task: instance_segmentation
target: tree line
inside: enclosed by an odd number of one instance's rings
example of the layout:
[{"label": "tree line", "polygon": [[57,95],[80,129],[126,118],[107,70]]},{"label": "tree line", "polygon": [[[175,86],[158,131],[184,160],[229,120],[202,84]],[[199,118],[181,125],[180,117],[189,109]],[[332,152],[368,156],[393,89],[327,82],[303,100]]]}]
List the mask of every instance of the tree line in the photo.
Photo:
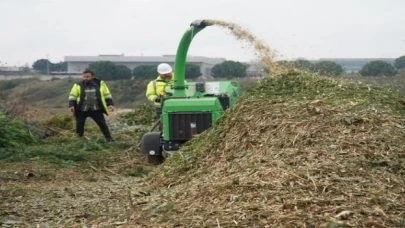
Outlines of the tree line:
[{"label": "tree line", "polygon": [[344,69],[341,65],[331,61],[320,61],[316,63],[312,63],[311,61],[303,59],[297,59],[299,60],[289,61],[278,61],[277,64],[283,67],[300,70],[312,73],[316,73],[320,75],[329,76],[339,76],[343,74],[344,73]]},{"label": "tree line", "polygon": [[[282,61],[276,62],[279,64],[288,68],[303,70],[308,72],[326,76],[340,76],[345,73],[343,66],[332,61],[321,61],[314,63],[310,61],[303,59],[292,61]],[[371,61],[365,64],[358,73],[362,76],[368,77],[373,76],[395,76],[401,71],[405,71],[405,55],[395,59],[394,64],[381,60],[377,60]]]},{"label": "tree line", "polygon": [[[99,61],[90,64],[86,69],[92,70],[98,78],[105,80],[126,80],[134,78],[134,79],[145,80],[155,79],[158,75],[157,70],[157,64],[149,65],[139,65],[132,70],[124,65],[116,64],[110,61]],[[248,65],[240,62],[230,61],[226,61],[222,63],[214,65],[211,71],[211,75],[216,78],[226,78],[245,77]],[[37,71],[43,73],[47,73],[49,65],[49,72],[54,71],[67,71],[67,64],[63,62],[62,63],[54,64],[45,59],[40,59],[33,64],[33,68]],[[202,74],[199,66],[195,64],[187,63],[185,69],[185,75],[187,79],[195,79],[201,76]],[[61,68],[62,65],[65,68]]]},{"label": "tree line", "polygon": [[[147,79],[153,79],[157,77],[157,65],[140,65],[131,70],[126,66],[116,64],[110,61],[99,61],[90,64],[88,69],[93,70],[99,79],[108,80],[127,80],[133,78],[142,80]],[[345,73],[343,66],[332,61],[321,61],[314,63],[308,60],[302,59],[291,61],[278,61],[277,64],[290,68],[297,69],[326,76],[331,76],[333,77],[340,76]],[[401,71],[405,71],[405,55],[395,59],[393,64],[380,60],[371,61],[364,65],[358,73],[363,76],[395,76]],[[242,78],[247,76],[247,69],[249,68],[249,64],[236,61],[224,61],[224,62],[214,65],[211,71],[211,76],[215,78]],[[39,59],[33,65],[34,69],[42,73],[46,73],[49,66],[49,72],[56,71],[67,72],[67,62],[52,63],[45,59]],[[201,76],[202,74],[198,65],[187,63],[185,71],[186,78],[191,79],[195,79]]]},{"label": "tree line", "polygon": [[[149,79],[147,80],[155,79],[158,75],[157,68],[158,64],[150,65],[140,65],[136,67],[131,71],[131,69],[124,65],[118,65],[110,61],[99,61],[90,64],[88,69],[93,71],[98,78],[105,80],[128,80],[133,78],[135,79],[144,80]],[[186,64],[186,68],[185,73],[187,78],[196,78],[202,75],[200,71],[200,66],[193,64]]]},{"label": "tree line", "polygon": [[395,59],[393,65],[387,62],[380,60],[373,61],[366,64],[363,67],[359,72],[360,75],[365,76],[394,76],[398,74],[400,72],[405,70],[405,55]]},{"label": "tree line", "polygon": [[49,72],[66,72],[67,70],[67,63],[65,62],[53,63],[46,59],[39,59],[34,62],[32,68],[33,66],[33,69],[41,73],[46,74]]},{"label": "tree line", "polygon": [[[158,64],[150,65],[140,65],[136,67],[131,71],[127,66],[122,65],[118,65],[110,61],[98,61],[90,64],[88,68],[94,72],[98,77],[104,80],[124,80],[133,78],[135,79],[144,80],[148,79],[149,80],[154,79],[158,76],[157,69]],[[230,61],[226,61],[222,63],[216,64],[211,70],[211,75],[216,78],[224,78],[245,77],[248,65],[240,62]],[[187,63],[185,69],[185,75],[186,79],[195,79],[201,76],[202,74],[199,66],[195,64]]]}]

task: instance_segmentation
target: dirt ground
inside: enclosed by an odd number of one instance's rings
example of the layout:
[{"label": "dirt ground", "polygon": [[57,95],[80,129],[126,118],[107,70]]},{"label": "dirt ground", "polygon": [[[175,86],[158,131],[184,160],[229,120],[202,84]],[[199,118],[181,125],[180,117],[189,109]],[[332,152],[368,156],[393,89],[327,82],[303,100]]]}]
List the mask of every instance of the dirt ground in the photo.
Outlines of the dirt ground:
[{"label": "dirt ground", "polygon": [[[75,168],[54,168],[42,165],[16,164],[5,164],[0,171],[0,227],[106,227],[124,225],[134,213],[132,209],[137,196],[146,194],[136,190],[141,186],[142,174],[154,168],[146,165],[141,155],[133,154],[130,160],[123,152],[121,162],[108,166],[102,166],[96,167],[90,164]],[[132,175],[128,175],[128,170],[139,170]]]},{"label": "dirt ground", "polygon": [[[91,161],[83,162],[79,165],[67,168],[62,168],[45,164],[40,162],[16,163],[0,162],[0,227],[33,227],[37,228],[52,227],[116,227],[125,224],[134,213],[133,206],[137,196],[145,194],[137,190],[141,185],[141,178],[156,167],[147,164],[144,156],[140,155],[138,151],[124,151],[116,153],[117,158],[113,164],[100,164]],[[31,118],[50,115],[38,109],[26,114]],[[120,113],[133,111],[129,109],[118,109],[106,118],[113,119]]]}]

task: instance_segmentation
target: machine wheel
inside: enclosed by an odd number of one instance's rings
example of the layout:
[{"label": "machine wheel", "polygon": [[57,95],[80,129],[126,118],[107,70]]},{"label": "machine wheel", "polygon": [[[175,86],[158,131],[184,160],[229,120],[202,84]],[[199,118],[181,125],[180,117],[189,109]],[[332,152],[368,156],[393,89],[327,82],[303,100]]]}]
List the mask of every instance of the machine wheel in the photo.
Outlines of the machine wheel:
[{"label": "machine wheel", "polygon": [[164,159],[165,158],[161,155],[147,155],[147,163],[154,165],[158,165],[163,163]]},{"label": "machine wheel", "polygon": [[[142,137],[141,144],[141,152],[146,155],[147,155],[147,162],[151,164],[157,165],[163,163],[164,158],[163,158],[162,154],[161,141],[161,132],[148,132]],[[153,152],[153,154],[150,153]]]}]

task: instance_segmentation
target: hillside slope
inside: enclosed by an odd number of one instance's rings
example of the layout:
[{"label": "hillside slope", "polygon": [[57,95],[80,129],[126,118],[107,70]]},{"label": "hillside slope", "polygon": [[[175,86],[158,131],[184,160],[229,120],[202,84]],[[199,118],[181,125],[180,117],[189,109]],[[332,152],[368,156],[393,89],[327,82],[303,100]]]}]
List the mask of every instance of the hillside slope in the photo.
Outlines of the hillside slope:
[{"label": "hillside slope", "polygon": [[[69,93],[74,83],[79,81],[79,79],[65,79],[49,81],[43,81],[32,79],[21,79],[23,80],[0,81],[0,94],[6,94],[8,99],[13,98],[11,99],[23,100],[26,105],[32,107],[48,109],[61,109],[66,110]],[[149,103],[145,97],[146,87],[149,81],[150,80],[128,80],[123,81],[107,81],[107,84],[113,96],[117,108],[124,109],[131,109],[136,108],[145,103]],[[244,90],[256,82],[256,79],[234,79],[239,82]]]},{"label": "hillside slope", "polygon": [[193,140],[156,170],[146,191],[151,191],[149,196],[136,198],[138,204],[131,223],[150,227],[327,227],[364,227],[368,224],[379,223],[391,227],[405,227],[405,221],[405,136],[404,99],[388,89],[353,83],[349,84],[325,78],[308,75],[285,75],[285,76],[265,78],[247,92],[239,102],[224,115],[216,125]]},{"label": "hillside slope", "polygon": [[[2,90],[1,92],[6,94],[10,97],[24,100],[27,105],[42,108],[66,108],[67,106],[69,93],[74,83],[79,81],[81,79],[65,79],[49,81],[43,81],[32,79],[21,80],[5,81],[0,81],[0,86],[7,84],[13,84],[12,88]],[[148,81],[108,81],[107,84],[114,98],[116,104],[118,108],[133,108],[140,104],[146,102],[145,93],[145,88]]]}]

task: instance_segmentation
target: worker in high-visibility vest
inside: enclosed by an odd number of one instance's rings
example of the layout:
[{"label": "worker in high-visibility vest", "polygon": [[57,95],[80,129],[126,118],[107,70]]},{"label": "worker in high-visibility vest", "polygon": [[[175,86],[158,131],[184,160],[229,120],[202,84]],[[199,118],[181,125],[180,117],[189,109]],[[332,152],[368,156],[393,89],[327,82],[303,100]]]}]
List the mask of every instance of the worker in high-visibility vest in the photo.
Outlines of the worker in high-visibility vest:
[{"label": "worker in high-visibility vest", "polygon": [[109,129],[104,118],[104,114],[109,115],[109,112],[115,110],[113,102],[112,96],[106,84],[103,80],[97,79],[92,71],[88,70],[83,72],[83,80],[80,82],[74,84],[70,92],[69,99],[69,107],[70,111],[74,113],[76,120],[76,132],[79,137],[83,137],[86,118],[89,117],[93,119],[99,127],[108,142],[114,141],[112,137]]},{"label": "worker in high-visibility vest", "polygon": [[160,63],[157,68],[158,76],[155,80],[150,81],[148,85],[147,84],[146,96],[149,101],[154,102],[154,103],[156,110],[156,115],[157,119],[159,119],[162,112],[161,107],[161,99],[166,95],[165,91],[164,91],[166,87],[170,87],[171,86],[167,84],[173,83],[174,77],[173,69],[172,68],[169,64],[165,63]]}]

